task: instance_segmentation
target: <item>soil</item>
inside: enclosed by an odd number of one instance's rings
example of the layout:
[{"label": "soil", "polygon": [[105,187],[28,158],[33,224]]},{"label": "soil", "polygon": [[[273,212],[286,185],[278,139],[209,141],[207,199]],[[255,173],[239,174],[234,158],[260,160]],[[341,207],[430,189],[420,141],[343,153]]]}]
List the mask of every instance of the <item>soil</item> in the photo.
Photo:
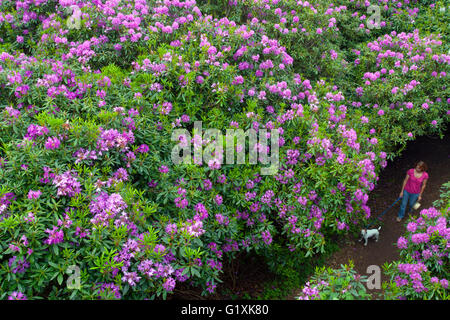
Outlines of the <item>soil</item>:
[{"label": "soil", "polygon": [[231,263],[224,262],[223,265],[222,283],[218,284],[215,292],[206,296],[201,296],[201,290],[183,284],[179,285],[174,289],[174,294],[167,299],[180,300],[221,300],[244,299],[255,299],[263,295],[265,283],[275,279],[275,275],[270,272],[262,257],[252,255],[242,254],[234,259]]},{"label": "soil", "polygon": [[[339,251],[335,252],[324,265],[334,268],[339,268],[341,264],[348,264],[349,260],[353,261],[355,270],[361,275],[369,276],[373,273],[367,273],[368,266],[375,265],[380,267],[381,275],[381,283],[389,280],[383,270],[383,264],[399,260],[399,252],[396,246],[397,239],[404,234],[408,215],[400,222],[395,221],[400,205],[400,200],[383,215],[379,217],[399,196],[402,183],[408,169],[412,168],[420,160],[424,161],[428,166],[429,179],[418,210],[409,211],[409,215],[417,216],[422,209],[431,207],[433,202],[440,198],[440,189],[442,185],[450,180],[450,129],[443,138],[428,136],[420,137],[408,144],[406,149],[392,161],[388,161],[386,168],[380,173],[378,183],[369,195],[368,205],[371,209],[371,216],[375,219],[370,228],[381,227],[379,241],[369,240],[367,246],[351,236],[339,240]],[[205,297],[200,296],[199,291],[184,291],[182,287],[173,295],[171,299],[196,299],[219,300],[235,298],[256,298],[262,295],[265,282],[275,279],[274,275],[270,274],[265,264],[256,257],[243,257],[234,261],[240,265],[224,265],[223,283],[218,286],[215,294]],[[382,299],[382,289],[367,290],[373,295],[374,299]],[[294,291],[284,300],[295,300],[302,290],[300,288]]]}]

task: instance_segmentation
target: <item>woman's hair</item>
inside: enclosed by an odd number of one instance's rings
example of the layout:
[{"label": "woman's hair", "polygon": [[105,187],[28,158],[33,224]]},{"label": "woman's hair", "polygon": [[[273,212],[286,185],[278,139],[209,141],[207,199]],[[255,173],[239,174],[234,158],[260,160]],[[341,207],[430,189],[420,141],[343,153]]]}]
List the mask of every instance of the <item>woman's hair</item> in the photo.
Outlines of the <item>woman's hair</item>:
[{"label": "woman's hair", "polygon": [[419,166],[423,171],[427,171],[428,169],[428,168],[427,164],[423,161],[418,161],[415,166],[415,167]]}]

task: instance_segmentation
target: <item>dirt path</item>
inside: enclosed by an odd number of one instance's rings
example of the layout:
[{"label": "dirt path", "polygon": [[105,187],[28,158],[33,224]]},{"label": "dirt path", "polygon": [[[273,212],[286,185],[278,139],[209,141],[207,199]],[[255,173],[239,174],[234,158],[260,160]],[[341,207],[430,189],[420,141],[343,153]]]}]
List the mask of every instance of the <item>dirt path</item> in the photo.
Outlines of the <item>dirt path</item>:
[{"label": "dirt path", "polygon": [[[431,207],[433,201],[439,199],[441,185],[450,180],[450,138],[448,133],[443,139],[427,137],[422,137],[410,143],[402,155],[389,162],[386,168],[381,172],[378,184],[371,193],[368,203],[371,209],[371,217],[376,217],[389,207],[398,197],[401,190],[401,185],[407,170],[414,167],[415,162],[422,160],[428,164],[429,179],[418,211],[412,211],[411,215],[417,215],[421,209]],[[394,206],[370,227],[382,226],[379,242],[369,240],[366,248],[363,243],[351,238],[342,240],[342,248],[331,257],[327,265],[333,268],[337,268],[342,264],[347,263],[349,259],[354,260],[355,270],[362,275],[367,275],[367,267],[371,265],[377,265],[381,268],[382,276],[382,282],[387,281],[388,277],[382,272],[382,265],[386,262],[391,262],[399,258],[399,253],[395,245],[398,239],[404,232],[406,219],[399,223],[396,219],[400,204],[399,200]],[[369,291],[377,295],[381,293],[381,289]],[[294,299],[298,292],[286,298],[289,300]]]}]

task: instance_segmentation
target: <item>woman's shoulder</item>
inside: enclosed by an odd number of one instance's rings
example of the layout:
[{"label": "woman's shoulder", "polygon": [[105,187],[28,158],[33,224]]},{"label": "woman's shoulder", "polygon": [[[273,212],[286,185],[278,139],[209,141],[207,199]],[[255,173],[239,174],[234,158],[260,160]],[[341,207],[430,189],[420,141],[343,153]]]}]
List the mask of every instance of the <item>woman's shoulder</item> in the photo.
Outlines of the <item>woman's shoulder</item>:
[{"label": "woman's shoulder", "polygon": [[412,168],[408,170],[407,173],[409,175],[413,175],[414,173],[414,168]]},{"label": "woman's shoulder", "polygon": [[423,179],[428,179],[429,177],[428,173],[426,172],[424,172],[423,175],[424,175]]}]

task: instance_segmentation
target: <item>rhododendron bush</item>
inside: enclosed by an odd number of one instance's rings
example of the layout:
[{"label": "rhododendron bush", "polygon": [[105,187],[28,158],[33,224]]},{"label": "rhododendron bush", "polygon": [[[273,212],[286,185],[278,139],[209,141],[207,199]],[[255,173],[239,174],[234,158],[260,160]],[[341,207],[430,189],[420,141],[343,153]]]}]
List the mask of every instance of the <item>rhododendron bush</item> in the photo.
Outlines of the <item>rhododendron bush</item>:
[{"label": "rhododendron bush", "polygon": [[[396,142],[425,133],[443,132],[448,118],[448,90],[445,86],[449,61],[438,36],[399,32],[385,35],[383,29],[351,29],[345,21],[356,21],[367,5],[352,1],[314,3],[289,1],[213,3],[231,15],[222,16],[205,2],[185,1],[0,1],[0,115],[0,299],[56,298],[61,299],[162,299],[182,285],[202,288],[204,294],[214,293],[222,278],[223,263],[245,252],[269,256],[273,247],[283,246],[306,257],[322,252],[333,235],[354,231],[371,216],[367,200]],[[204,130],[212,128],[225,133],[227,129],[267,129],[267,137],[277,137],[279,165],[273,174],[261,174],[264,163],[229,164],[214,147],[218,139],[195,129],[200,121]],[[172,160],[175,145],[192,145],[210,156],[210,161],[193,160],[176,165]],[[233,149],[268,155],[274,153],[273,147],[243,141],[233,141]],[[79,286],[75,289],[68,283],[68,269],[78,273]],[[173,134],[183,129],[190,134]],[[386,130],[395,121],[395,130]],[[395,86],[399,92],[390,95]]]},{"label": "rhododendron bush", "polygon": [[354,269],[354,264],[350,260],[348,265],[341,265],[341,269],[333,269],[329,267],[316,268],[315,273],[302,289],[301,293],[297,299],[300,300],[365,300],[371,297],[364,284],[367,282],[367,276],[360,276]]},{"label": "rhododendron bush", "polygon": [[407,232],[397,240],[397,246],[400,250],[400,260],[386,266],[387,273],[391,276],[391,281],[385,284],[387,295],[389,299],[399,299],[448,300],[448,294],[449,280],[450,273],[448,269],[448,261],[450,253],[448,243],[450,238],[448,216],[449,218],[449,205],[447,200],[447,204],[440,210],[433,207],[421,210],[419,217],[415,218],[409,219],[406,226]]},{"label": "rhododendron bush", "polygon": [[450,101],[448,95],[447,75],[449,62],[449,56],[440,49],[442,42],[438,37],[430,36],[422,36],[417,28],[413,33],[398,33],[394,31],[368,43],[362,50],[354,50],[356,57],[352,74],[356,77],[355,82],[359,84],[354,90],[354,99],[353,106],[364,108],[364,112],[371,120],[370,122],[380,134],[381,139],[403,145],[405,141],[428,132],[439,132],[438,128],[446,121],[445,115]]}]

